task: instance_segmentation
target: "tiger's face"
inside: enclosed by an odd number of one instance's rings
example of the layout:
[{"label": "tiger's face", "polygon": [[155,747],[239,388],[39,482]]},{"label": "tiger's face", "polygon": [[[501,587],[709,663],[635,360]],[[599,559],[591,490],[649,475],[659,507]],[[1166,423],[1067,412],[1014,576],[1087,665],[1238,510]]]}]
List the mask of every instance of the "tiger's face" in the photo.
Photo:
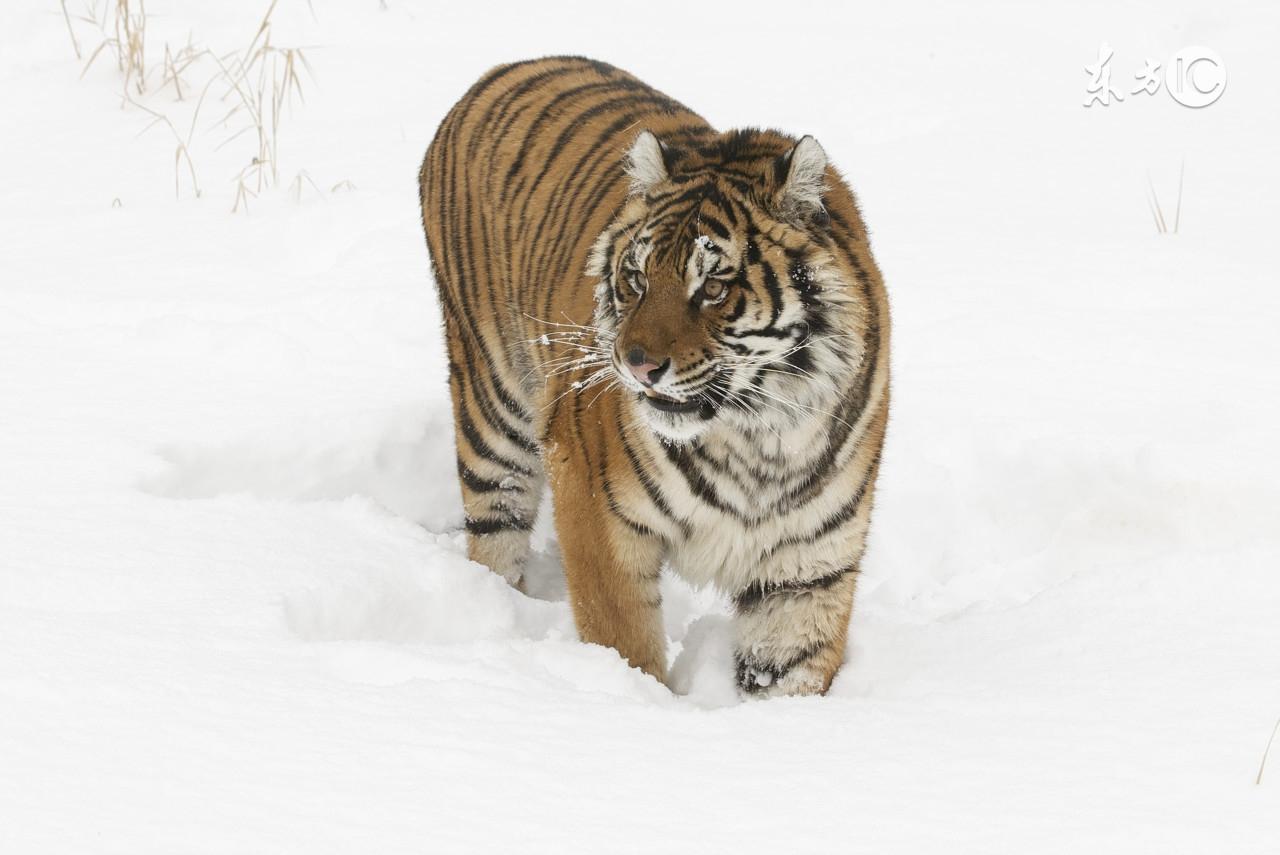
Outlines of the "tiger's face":
[{"label": "tiger's face", "polygon": [[[849,274],[837,264],[822,197],[827,157],[811,136],[776,154],[750,131],[726,135],[715,145],[687,152],[672,150],[647,131],[639,136],[626,159],[632,191],[620,214],[597,240],[588,272],[599,278],[595,324],[612,338],[610,356],[616,379],[633,399],[635,410],[654,432],[668,441],[689,441],[717,423],[779,431],[829,407],[850,364],[860,358],[855,301]],[[763,139],[778,149],[776,134]]]}]

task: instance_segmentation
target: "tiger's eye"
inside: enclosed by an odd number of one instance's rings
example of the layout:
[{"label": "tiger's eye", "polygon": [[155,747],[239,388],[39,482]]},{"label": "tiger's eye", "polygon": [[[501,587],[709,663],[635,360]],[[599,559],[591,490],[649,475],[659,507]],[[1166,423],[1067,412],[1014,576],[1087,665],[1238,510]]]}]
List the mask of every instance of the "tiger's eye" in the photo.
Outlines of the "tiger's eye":
[{"label": "tiger's eye", "polygon": [[708,280],[704,285],[703,290],[707,299],[714,301],[719,299],[724,295],[726,287],[724,282],[717,280]]}]

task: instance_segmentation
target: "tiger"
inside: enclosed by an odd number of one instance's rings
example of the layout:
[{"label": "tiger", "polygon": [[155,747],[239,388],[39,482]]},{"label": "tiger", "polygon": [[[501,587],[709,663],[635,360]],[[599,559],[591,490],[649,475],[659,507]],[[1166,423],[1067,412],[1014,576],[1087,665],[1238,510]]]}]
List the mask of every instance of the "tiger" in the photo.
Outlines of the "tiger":
[{"label": "tiger", "polygon": [[583,57],[552,57],[504,64],[486,72],[446,114],[428,148],[419,175],[422,222],[441,306],[468,556],[521,589],[540,501],[547,486],[574,624],[582,641],[613,648],[632,666],[666,683],[669,663],[659,581],[666,567],[698,587],[713,586],[731,603],[732,678],[743,697],[826,694],[842,662],[869,525],[889,410],[889,305],[856,199],[815,138],[751,128],[718,132],[697,114],[618,67]]}]

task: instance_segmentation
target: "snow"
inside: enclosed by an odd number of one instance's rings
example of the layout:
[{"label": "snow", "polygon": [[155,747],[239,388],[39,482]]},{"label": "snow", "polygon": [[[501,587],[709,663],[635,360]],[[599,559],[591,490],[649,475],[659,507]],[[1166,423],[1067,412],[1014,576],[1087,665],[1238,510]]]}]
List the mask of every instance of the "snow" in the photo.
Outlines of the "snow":
[{"label": "snow", "polygon": [[[1,14],[0,97],[7,123],[0,201],[0,852],[20,852],[825,851],[991,853],[1274,852],[1280,833],[1280,760],[1253,784],[1280,705],[1280,467],[1273,446],[1280,424],[1274,234],[1280,213],[1273,69],[1278,10],[1200,2],[1038,8],[897,4],[879,10],[757,6],[684,30],[681,4],[650,3],[621,23],[594,4],[515,6],[280,2],[272,34],[277,45],[308,45],[316,77],[281,129],[281,183],[232,215],[233,177],[250,151],[202,124],[192,148],[204,194],[173,199],[173,139],[119,99],[120,76],[104,57],[81,79],[58,4],[9,4]],[[575,636],[548,519],[539,519],[528,597],[465,558],[440,329],[418,217],[414,177],[423,150],[448,106],[488,66],[514,57],[586,52],[628,68],[725,127],[756,123],[814,135],[859,192],[894,304],[894,407],[871,543],[845,667],[827,698],[740,702],[732,687],[727,605],[713,592],[664,581],[673,693]],[[1231,83],[1219,103],[1191,111],[1160,92],[1084,109],[1085,73],[1103,40],[1115,47],[1114,82],[1129,88],[1143,60],[1202,43],[1228,63]],[[247,44],[267,4],[151,2],[150,50],[193,37],[223,51]],[[1179,234],[1157,235],[1144,199],[1148,170],[1168,214],[1186,161]],[[145,96],[146,105],[190,117],[167,92]],[[316,185],[296,198],[284,188],[303,169]]]}]

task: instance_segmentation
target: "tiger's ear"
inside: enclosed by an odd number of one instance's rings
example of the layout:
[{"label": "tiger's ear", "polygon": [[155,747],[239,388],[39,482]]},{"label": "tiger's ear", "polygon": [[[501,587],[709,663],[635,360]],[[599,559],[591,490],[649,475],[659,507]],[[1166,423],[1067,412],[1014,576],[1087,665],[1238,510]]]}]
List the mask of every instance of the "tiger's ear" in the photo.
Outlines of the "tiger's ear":
[{"label": "tiger's ear", "polygon": [[638,135],[628,152],[624,163],[625,169],[630,178],[630,195],[639,195],[647,192],[655,186],[669,178],[665,157],[666,149],[662,142],[650,131],[644,130]]},{"label": "tiger's ear", "polygon": [[826,188],[825,181],[827,158],[825,151],[813,136],[805,135],[785,157],[787,169],[786,176],[777,195],[777,203],[780,210],[787,215],[807,216],[825,212],[822,195]]}]

